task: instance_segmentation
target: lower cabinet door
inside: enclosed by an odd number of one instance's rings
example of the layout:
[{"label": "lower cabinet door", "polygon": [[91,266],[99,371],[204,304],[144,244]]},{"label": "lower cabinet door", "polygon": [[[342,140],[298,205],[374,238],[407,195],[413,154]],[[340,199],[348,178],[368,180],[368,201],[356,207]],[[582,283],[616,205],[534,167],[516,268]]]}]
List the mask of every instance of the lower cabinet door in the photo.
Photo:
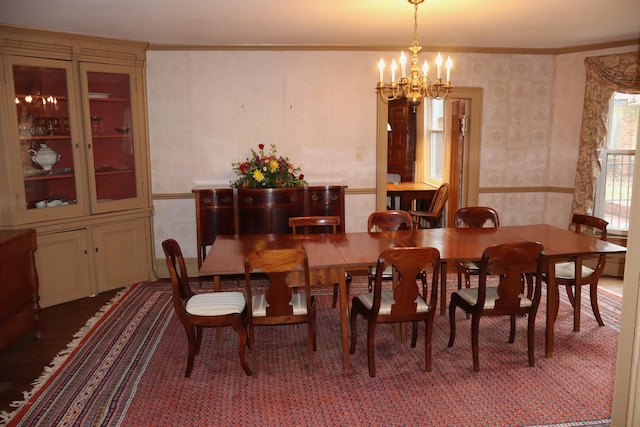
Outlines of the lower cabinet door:
[{"label": "lower cabinet door", "polygon": [[90,268],[92,254],[88,251],[87,229],[81,229],[49,234],[41,234],[37,235],[36,267],[38,272],[40,287],[39,285],[40,303],[42,308],[81,298],[95,293],[95,287]]},{"label": "lower cabinet door", "polygon": [[148,269],[150,253],[149,245],[147,239],[148,233],[148,222],[144,219],[140,218],[126,221],[92,227],[93,254],[95,262],[97,293],[107,291],[139,282],[149,280],[149,273]]}]

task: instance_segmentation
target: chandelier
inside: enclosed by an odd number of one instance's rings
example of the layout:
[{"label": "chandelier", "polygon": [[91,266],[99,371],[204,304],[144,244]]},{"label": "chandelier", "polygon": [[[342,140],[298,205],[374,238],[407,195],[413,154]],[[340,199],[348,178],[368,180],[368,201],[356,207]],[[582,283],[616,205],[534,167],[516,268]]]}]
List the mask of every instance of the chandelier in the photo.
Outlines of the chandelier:
[{"label": "chandelier", "polygon": [[429,66],[425,59],[420,75],[418,52],[423,48],[418,44],[417,37],[418,7],[425,0],[408,0],[409,3],[414,5],[414,30],[412,46],[408,48],[412,54],[411,60],[410,75],[406,76],[406,57],[403,51],[399,59],[401,70],[400,78],[396,81],[396,72],[399,64],[393,59],[390,66],[391,74],[391,83],[384,83],[384,72],[385,66],[384,59],[381,59],[378,65],[380,75],[380,79],[376,89],[383,101],[388,102],[405,96],[408,104],[414,108],[421,104],[423,98],[436,99],[444,99],[452,88],[450,81],[450,74],[453,62],[449,56],[445,64],[446,72],[446,79],[444,83],[441,75],[443,62],[442,56],[439,52],[435,61],[435,80],[428,76]]}]

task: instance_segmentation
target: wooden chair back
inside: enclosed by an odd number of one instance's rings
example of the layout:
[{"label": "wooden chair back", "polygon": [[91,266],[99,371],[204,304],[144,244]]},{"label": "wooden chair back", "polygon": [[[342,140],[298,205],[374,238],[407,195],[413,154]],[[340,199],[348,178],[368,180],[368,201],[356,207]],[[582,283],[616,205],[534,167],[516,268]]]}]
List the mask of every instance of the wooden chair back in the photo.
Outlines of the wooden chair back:
[{"label": "wooden chair back", "polygon": [[437,217],[441,217],[447,201],[449,194],[449,186],[447,183],[443,183],[438,189],[431,203],[429,210],[431,212]]},{"label": "wooden chair back", "polygon": [[[484,250],[480,265],[478,297],[476,309],[483,312],[491,312],[495,314],[525,314],[536,308],[540,300],[543,262],[543,245],[536,242],[517,242],[494,245]],[[498,298],[496,299],[494,308],[488,309],[484,306],[487,288],[487,279],[489,275],[499,275],[497,290]],[[533,278],[532,307],[521,307],[521,296],[526,294],[527,275]]]},{"label": "wooden chair back", "polygon": [[173,302],[176,313],[181,320],[188,316],[185,307],[185,302],[195,294],[191,289],[189,283],[188,274],[183,256],[178,242],[173,239],[168,239],[161,243],[166,257],[167,267],[171,278],[173,293]]},{"label": "wooden chair back", "polygon": [[[307,255],[303,249],[273,249],[255,252],[245,257],[245,275],[247,302],[249,314],[248,328],[249,332],[249,344],[252,351],[254,371],[256,366],[255,334],[254,325],[274,325],[307,323],[308,334],[307,355],[309,371],[313,371],[313,352],[316,348],[315,329],[315,298],[311,295],[309,265]],[[268,281],[267,290],[256,295],[251,272],[258,272],[266,274]],[[304,274],[294,274],[296,283],[289,283],[288,277],[290,273],[296,271]],[[292,287],[301,288],[305,291],[293,293]],[[304,283],[297,283],[301,275]]]},{"label": "wooden chair back", "polygon": [[[255,252],[245,257],[245,276],[247,297],[250,314],[254,302],[252,297],[255,292],[253,288],[251,273],[258,271],[266,275],[269,283],[265,293],[266,301],[269,305],[266,309],[267,319],[259,323],[271,324],[294,323],[303,321],[305,316],[294,321],[292,301],[293,292],[291,287],[298,287],[304,289],[308,298],[307,305],[308,312],[310,312],[311,299],[308,258],[305,251],[301,249],[274,249]],[[303,283],[289,283],[288,279],[289,273],[297,269],[303,271],[302,275],[296,275],[296,279],[302,277]]]},{"label": "wooden chair back", "polygon": [[289,226],[292,228],[293,234],[302,234],[317,233],[321,234],[332,233],[337,233],[340,225],[340,216],[306,216],[302,217],[289,217]]},{"label": "wooden chair back", "polygon": [[368,218],[368,224],[367,228],[369,232],[376,231],[392,231],[408,229],[412,229],[413,225],[411,216],[407,211],[401,210],[385,210],[383,211],[377,211],[370,214]]},{"label": "wooden chair back", "polygon": [[458,209],[455,213],[454,218],[454,228],[499,228],[499,217],[497,212],[493,208],[487,207],[479,207],[466,207]]}]

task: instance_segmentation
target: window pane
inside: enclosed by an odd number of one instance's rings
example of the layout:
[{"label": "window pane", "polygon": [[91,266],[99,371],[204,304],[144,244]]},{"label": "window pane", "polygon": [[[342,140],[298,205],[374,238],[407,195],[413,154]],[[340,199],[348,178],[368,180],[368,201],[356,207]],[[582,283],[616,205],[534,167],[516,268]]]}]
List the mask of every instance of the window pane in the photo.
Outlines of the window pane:
[{"label": "window pane", "polygon": [[614,93],[613,108],[611,112],[611,120],[608,145],[608,149],[635,149],[637,139],[638,127],[638,123],[640,112],[640,95]]},{"label": "window pane", "polygon": [[606,173],[605,183],[604,212],[603,218],[609,222],[609,228],[623,230],[628,230],[628,225],[631,202],[634,161],[635,154],[616,154],[608,153],[606,157],[606,163],[605,167]]}]

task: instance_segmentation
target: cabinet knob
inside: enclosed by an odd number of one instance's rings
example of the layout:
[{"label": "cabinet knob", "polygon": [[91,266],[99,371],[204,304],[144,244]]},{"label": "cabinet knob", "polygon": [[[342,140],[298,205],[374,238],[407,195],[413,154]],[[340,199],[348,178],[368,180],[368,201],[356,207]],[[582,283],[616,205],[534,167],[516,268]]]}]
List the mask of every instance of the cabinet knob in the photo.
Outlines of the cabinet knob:
[{"label": "cabinet knob", "polygon": [[213,199],[211,198],[204,198],[203,201],[204,204],[211,204],[213,203]]},{"label": "cabinet knob", "polygon": [[293,195],[291,196],[290,197],[290,201],[295,202],[298,200],[298,197],[294,195]]},{"label": "cabinet knob", "polygon": [[251,203],[253,202],[253,198],[251,197],[246,197],[245,200],[246,203]]},{"label": "cabinet knob", "polygon": [[223,200],[224,203],[229,203],[231,200],[231,198],[229,197],[224,197]]},{"label": "cabinet knob", "polygon": [[331,196],[330,194],[330,199],[333,201],[338,200],[338,196],[334,194],[332,194]]},{"label": "cabinet knob", "polygon": [[319,199],[318,195],[317,194],[313,194],[311,198],[313,202],[314,201],[318,201]]}]

